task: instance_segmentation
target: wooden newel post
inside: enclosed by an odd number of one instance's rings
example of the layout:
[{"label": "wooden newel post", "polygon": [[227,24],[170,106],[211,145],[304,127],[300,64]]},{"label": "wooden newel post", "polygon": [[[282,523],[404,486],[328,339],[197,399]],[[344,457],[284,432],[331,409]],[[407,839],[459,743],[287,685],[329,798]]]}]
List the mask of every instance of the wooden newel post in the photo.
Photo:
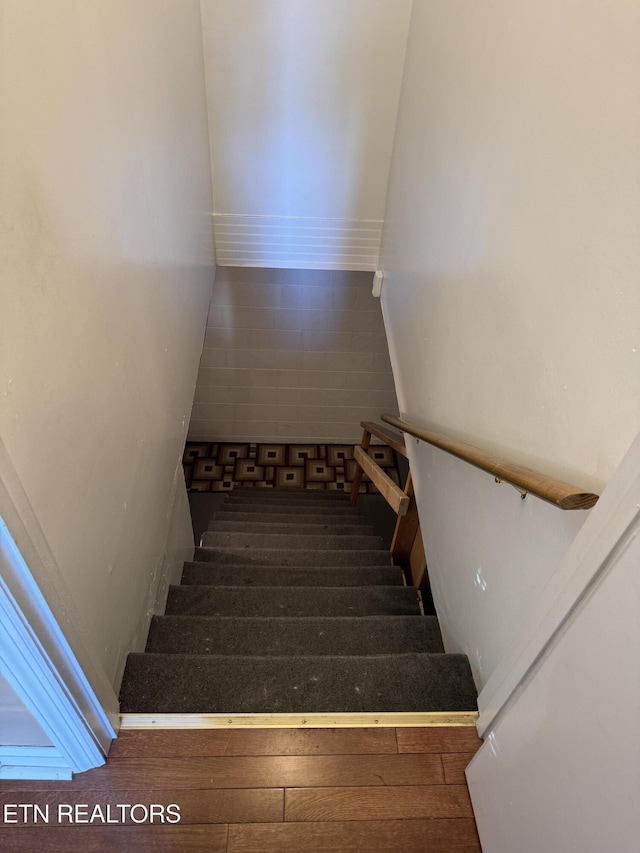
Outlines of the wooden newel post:
[{"label": "wooden newel post", "polygon": [[391,547],[391,555],[394,563],[405,566],[409,564],[409,561],[419,527],[419,520],[412,480],[411,472],[409,472],[407,478],[404,491],[409,499],[409,504],[407,512],[404,516],[398,516]]},{"label": "wooden newel post", "polygon": [[[356,504],[360,488],[363,470],[360,464],[356,464],[356,468],[352,485],[350,500],[352,506]],[[366,429],[364,429],[360,447],[362,448],[364,452],[367,452],[371,441],[371,433]]]}]

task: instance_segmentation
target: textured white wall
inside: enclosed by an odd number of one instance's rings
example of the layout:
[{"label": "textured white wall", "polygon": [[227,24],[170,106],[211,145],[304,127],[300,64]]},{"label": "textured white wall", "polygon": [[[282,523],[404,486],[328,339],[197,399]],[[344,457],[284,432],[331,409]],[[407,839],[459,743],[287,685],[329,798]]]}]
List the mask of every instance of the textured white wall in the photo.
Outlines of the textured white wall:
[{"label": "textured white wall", "polygon": [[629,720],[629,710],[640,707],[640,623],[637,617],[640,600],[640,523],[637,498],[640,487],[640,439],[631,450],[558,571],[564,583],[556,586],[557,595],[544,619],[532,620],[518,638],[518,646],[529,664],[537,657],[550,632],[562,625],[504,711],[466,772],[483,849],[487,853],[562,853],[566,851],[631,853],[637,849],[640,832],[640,732]]},{"label": "textured white wall", "polygon": [[411,0],[201,0],[207,85],[216,223],[218,263],[272,267],[376,269],[406,40]]},{"label": "textured white wall", "polygon": [[190,412],[211,289],[213,254],[210,232],[211,194],[199,3],[113,0],[110,4],[8,0],[3,4],[0,37],[0,204],[0,256],[4,260],[0,296],[0,428],[4,443],[88,632],[96,657],[117,689],[127,652],[144,642],[149,617],[164,575],[171,572],[192,544],[186,501],[175,497],[183,487],[180,459]]},{"label": "textured white wall", "polygon": [[[432,425],[588,489],[601,490],[637,432],[640,421],[640,244],[636,238],[640,213],[640,110],[639,44],[640,8],[636,2],[609,3],[599,0],[514,4],[506,0],[450,3],[445,0],[415,0],[413,7],[390,184],[382,259],[386,277],[382,303],[400,406],[408,419]],[[522,505],[514,491],[450,458],[412,443],[411,455],[435,597],[449,648],[469,653],[479,685],[484,683],[585,517],[581,512],[568,517],[531,498]]]}]

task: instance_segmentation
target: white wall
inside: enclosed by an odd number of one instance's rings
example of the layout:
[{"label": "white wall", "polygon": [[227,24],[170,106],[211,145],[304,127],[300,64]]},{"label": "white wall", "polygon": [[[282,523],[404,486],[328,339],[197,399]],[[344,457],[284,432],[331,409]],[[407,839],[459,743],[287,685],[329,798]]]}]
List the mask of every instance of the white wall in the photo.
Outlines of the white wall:
[{"label": "white wall", "polygon": [[[546,609],[521,630],[516,643],[517,656],[500,674],[515,692],[466,772],[484,853],[563,853],[572,849],[585,853],[631,853],[637,849],[640,835],[640,735],[631,718],[640,705],[640,624],[637,617],[640,600],[640,514],[638,502],[640,483],[640,438],[615,476],[559,568],[554,599],[546,593]],[[511,674],[517,669],[526,673],[520,681]]]},{"label": "white wall", "polygon": [[377,419],[381,411],[398,408],[379,300],[371,295],[372,279],[371,273],[317,270],[289,270],[219,267],[216,275],[189,432],[189,440],[218,441],[359,442],[362,435],[361,420]]},{"label": "white wall", "polygon": [[127,651],[140,648],[161,586],[192,545],[180,460],[190,413],[211,288],[213,256],[210,233],[211,199],[206,110],[198,3],[179,0],[79,4],[69,0],[44,5],[36,0],[8,0],[3,4],[0,34],[0,174],[1,196],[0,254],[4,261],[0,305],[3,328],[0,345],[0,428],[4,444],[86,629],[95,657],[117,690]]},{"label": "white wall", "polygon": [[[506,0],[450,3],[443,0],[416,0],[413,9],[390,181],[382,261],[385,271],[383,309],[401,410],[409,420],[431,425],[590,490],[601,491],[640,425],[640,289],[639,198],[640,80],[638,76],[640,9],[635,2],[612,4],[599,0],[514,4]],[[469,653],[478,683],[483,685],[587,514],[567,516],[530,497],[522,505],[515,491],[436,451],[411,443],[411,456],[435,597],[449,648]]]},{"label": "white wall", "polygon": [[208,100],[218,263],[226,265],[339,269],[376,269],[411,0],[201,0]]}]

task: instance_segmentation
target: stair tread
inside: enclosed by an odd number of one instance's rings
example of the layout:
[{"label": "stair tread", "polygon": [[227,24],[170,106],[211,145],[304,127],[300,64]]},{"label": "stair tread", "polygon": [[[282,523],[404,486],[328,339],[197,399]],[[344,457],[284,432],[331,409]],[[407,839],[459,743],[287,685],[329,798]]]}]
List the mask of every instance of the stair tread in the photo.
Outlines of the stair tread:
[{"label": "stair tread", "polygon": [[337,522],[305,523],[293,521],[280,522],[262,521],[258,522],[241,520],[237,521],[227,521],[214,518],[208,525],[208,532],[219,533],[225,532],[229,533],[242,532],[257,534],[263,533],[300,536],[307,535],[356,536],[376,536],[373,527],[369,525],[351,525]]},{"label": "stair tread", "polygon": [[348,499],[325,499],[321,498],[306,500],[299,500],[283,495],[280,496],[276,495],[238,496],[229,495],[221,505],[223,507],[235,505],[248,506],[268,505],[289,506],[295,508],[304,506],[330,509],[347,508],[352,506]]},{"label": "stair tread", "polygon": [[361,527],[369,526],[368,520],[359,514],[347,515],[342,511],[338,511],[328,514],[313,512],[306,514],[296,512],[292,513],[277,512],[234,512],[218,511],[214,515],[210,523],[218,522],[272,524],[295,523],[321,526],[327,524],[338,524]]},{"label": "stair tread", "polygon": [[[316,569],[320,570],[329,569],[340,569],[341,571],[352,568],[359,569],[375,569],[377,570],[387,568],[400,569],[400,567],[389,563],[368,565],[366,564],[360,564],[353,566],[344,564],[340,566],[332,565],[324,565],[308,566],[292,563],[285,566],[256,565],[249,562],[244,563],[232,563],[233,569],[260,569],[276,571],[282,569],[288,569],[307,570]],[[214,570],[221,568],[219,561],[194,560],[184,564],[204,567]],[[299,555],[301,552],[292,551],[293,556]],[[212,549],[200,549],[203,550],[214,550]]]},{"label": "stair tread", "polygon": [[194,560],[226,565],[256,565],[295,566],[310,565],[321,566],[390,565],[390,556],[388,551],[380,549],[346,550],[337,549],[325,550],[312,550],[277,548],[252,551],[246,548],[206,547],[195,548]]},{"label": "stair tread", "polygon": [[402,585],[403,577],[401,568],[393,566],[355,567],[344,566],[340,567],[272,567],[241,566],[223,567],[200,562],[187,562],[184,566],[181,584],[202,584],[230,586],[329,586],[394,585]]},{"label": "stair tread", "polygon": [[473,711],[477,706],[476,693],[467,658],[461,655],[417,654],[369,656],[277,656],[269,657],[161,654],[129,654],[121,692],[121,712],[126,713],[306,713]]},{"label": "stair tread", "polygon": [[240,586],[232,587],[197,585],[170,586],[166,609],[167,615],[201,615],[270,616],[341,615],[357,617],[361,615],[419,615],[420,611],[416,590],[408,587],[394,586],[325,587],[274,587]]},{"label": "stair tread", "polygon": [[314,489],[259,487],[234,487],[227,497],[237,497],[248,498],[259,497],[278,498],[285,497],[294,501],[311,501],[332,500],[340,502],[346,502],[350,500],[350,494],[342,490]]},{"label": "stair tread", "polygon": [[179,653],[231,655],[255,655],[258,648],[261,655],[369,655],[409,653],[443,653],[443,647],[436,617],[408,616],[376,616],[348,617],[233,617],[153,616],[146,652],[155,653]]},{"label": "stair tread", "polygon": [[283,506],[275,502],[246,503],[225,501],[220,506],[220,510],[216,511],[216,516],[220,513],[265,514],[306,515],[317,517],[327,516],[354,519],[364,519],[358,508],[347,504],[317,506],[313,504],[293,504]]},{"label": "stair tread", "polygon": [[383,542],[381,537],[373,535],[346,535],[342,536],[329,533],[292,535],[288,533],[276,533],[266,532],[262,533],[241,532],[207,531],[202,534],[201,541],[201,547],[241,548],[261,550],[266,549],[323,550],[328,549],[373,550],[382,548]]}]

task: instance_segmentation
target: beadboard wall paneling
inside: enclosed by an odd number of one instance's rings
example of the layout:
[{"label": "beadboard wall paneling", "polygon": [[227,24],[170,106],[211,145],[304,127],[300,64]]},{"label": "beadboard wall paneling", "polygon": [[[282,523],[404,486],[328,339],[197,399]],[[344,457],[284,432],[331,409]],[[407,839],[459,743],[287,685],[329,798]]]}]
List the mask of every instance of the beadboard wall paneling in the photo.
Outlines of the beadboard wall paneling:
[{"label": "beadboard wall paneling", "polygon": [[220,265],[303,269],[376,271],[378,263],[383,225],[383,220],[367,220],[214,214],[213,223],[217,260]]},{"label": "beadboard wall paneling", "polygon": [[371,272],[264,268],[217,267],[188,438],[193,441],[223,441],[354,442],[361,438],[360,420],[378,418],[381,411],[398,409],[379,300],[371,296]]}]

